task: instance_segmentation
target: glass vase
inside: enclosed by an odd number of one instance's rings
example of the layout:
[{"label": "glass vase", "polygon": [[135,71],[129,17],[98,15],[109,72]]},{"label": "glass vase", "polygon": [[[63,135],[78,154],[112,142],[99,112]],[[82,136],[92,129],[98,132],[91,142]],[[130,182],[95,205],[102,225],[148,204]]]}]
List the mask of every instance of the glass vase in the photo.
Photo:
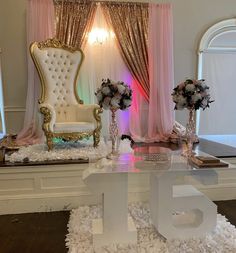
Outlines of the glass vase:
[{"label": "glass vase", "polygon": [[184,156],[190,158],[196,153],[193,150],[193,145],[195,138],[195,130],[194,109],[189,109],[188,121],[186,127],[186,132],[185,136],[186,140],[186,150],[184,150]]},{"label": "glass vase", "polygon": [[118,142],[118,127],[116,117],[116,113],[117,109],[111,109],[111,120],[109,128],[109,131],[112,143],[112,150],[110,154],[109,153],[108,158],[112,159],[117,157],[119,153],[118,151],[119,147]]}]

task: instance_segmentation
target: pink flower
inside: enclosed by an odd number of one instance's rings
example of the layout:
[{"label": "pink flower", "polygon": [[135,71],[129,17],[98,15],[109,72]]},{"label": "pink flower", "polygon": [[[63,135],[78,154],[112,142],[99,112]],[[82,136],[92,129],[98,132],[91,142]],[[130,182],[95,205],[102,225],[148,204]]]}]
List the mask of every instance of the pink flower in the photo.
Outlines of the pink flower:
[{"label": "pink flower", "polygon": [[185,83],[183,82],[178,85],[178,89],[183,89],[185,87]]},{"label": "pink flower", "polygon": [[208,91],[206,89],[205,91],[200,93],[203,98],[207,96],[208,95]]},{"label": "pink flower", "polygon": [[105,110],[110,109],[110,104],[111,98],[110,97],[106,97],[103,102],[102,106]]},{"label": "pink flower", "polygon": [[122,97],[118,91],[116,94],[115,92],[114,98],[119,99],[119,101]]}]

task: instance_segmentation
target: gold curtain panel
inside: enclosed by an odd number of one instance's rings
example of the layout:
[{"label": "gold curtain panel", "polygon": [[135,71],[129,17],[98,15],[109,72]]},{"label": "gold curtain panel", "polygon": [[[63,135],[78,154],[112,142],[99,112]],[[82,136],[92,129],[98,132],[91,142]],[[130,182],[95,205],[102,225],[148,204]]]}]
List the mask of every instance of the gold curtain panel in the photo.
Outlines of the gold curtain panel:
[{"label": "gold curtain panel", "polygon": [[149,85],[148,62],[148,51],[147,47],[148,39],[148,3],[127,3],[118,2],[120,3],[112,2],[101,2],[102,9],[108,23],[113,29],[116,36],[116,41],[119,48],[122,56],[133,77],[139,84],[143,94],[148,101],[149,98]]},{"label": "gold curtain panel", "polygon": [[96,3],[92,1],[86,0],[56,0],[54,2],[55,9],[56,23],[56,38],[65,44],[73,47],[80,48],[83,46],[86,41],[86,36],[88,32],[91,28],[94,18],[96,9]]}]

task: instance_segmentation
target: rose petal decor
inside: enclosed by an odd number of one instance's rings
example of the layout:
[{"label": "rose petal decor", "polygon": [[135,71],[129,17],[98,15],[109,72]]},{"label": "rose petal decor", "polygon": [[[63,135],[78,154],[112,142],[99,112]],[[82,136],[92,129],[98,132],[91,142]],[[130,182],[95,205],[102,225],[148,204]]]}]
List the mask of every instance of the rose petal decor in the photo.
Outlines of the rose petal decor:
[{"label": "rose petal decor", "polygon": [[[102,139],[97,149],[93,147],[92,141],[69,142],[61,143],[57,143],[52,151],[48,151],[46,144],[39,144],[31,145],[26,147],[22,147],[16,152],[10,155],[6,155],[5,160],[11,162],[11,163],[28,161],[29,162],[37,162],[57,160],[64,160],[83,159],[87,160],[88,158],[90,162],[106,157],[109,153],[111,148],[111,142],[109,141],[105,143]],[[131,148],[129,140],[126,139],[121,141],[119,151],[120,149],[120,153],[129,153],[133,152],[132,148]]]},{"label": "rose petal decor", "polygon": [[132,216],[138,232],[138,243],[134,245],[130,244],[124,245],[118,244],[108,245],[94,250],[92,243],[92,219],[96,218],[100,218],[102,214],[102,210],[101,206],[86,206],[80,207],[71,211],[68,227],[68,233],[66,237],[66,246],[69,250],[68,253],[236,253],[236,228],[228,222],[224,216],[218,214],[217,219],[217,225],[214,231],[201,238],[194,238],[186,240],[173,240],[167,241],[156,231],[151,222],[148,204],[144,203],[133,203],[129,205],[129,215]]}]

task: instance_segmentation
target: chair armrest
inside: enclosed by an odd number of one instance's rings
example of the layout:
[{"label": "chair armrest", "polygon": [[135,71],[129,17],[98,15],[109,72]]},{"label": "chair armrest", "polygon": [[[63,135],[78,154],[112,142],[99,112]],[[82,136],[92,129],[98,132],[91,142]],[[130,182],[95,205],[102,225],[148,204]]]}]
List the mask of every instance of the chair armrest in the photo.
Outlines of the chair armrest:
[{"label": "chair armrest", "polygon": [[77,121],[81,121],[95,123],[101,120],[97,117],[102,111],[102,110],[99,105],[95,104],[86,104],[88,105],[81,104],[83,105],[78,104],[76,107]]},{"label": "chair armrest", "polygon": [[42,104],[40,104],[39,107],[40,112],[42,113],[44,117],[43,120],[43,130],[49,132],[53,132],[54,125],[56,121],[56,114],[55,110],[50,104],[44,103]]}]

